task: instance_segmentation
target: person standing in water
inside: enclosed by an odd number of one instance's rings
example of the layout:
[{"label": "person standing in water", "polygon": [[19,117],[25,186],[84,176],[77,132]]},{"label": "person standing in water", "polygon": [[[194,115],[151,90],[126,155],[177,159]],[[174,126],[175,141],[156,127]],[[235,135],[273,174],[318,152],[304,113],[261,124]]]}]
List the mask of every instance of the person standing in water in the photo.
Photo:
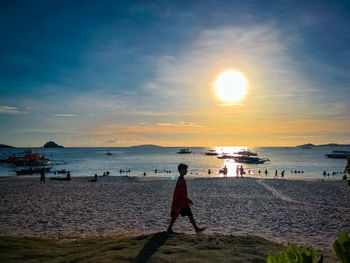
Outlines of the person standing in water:
[{"label": "person standing in water", "polygon": [[224,177],[227,177],[228,170],[226,166],[226,164],[223,170],[223,173]]},{"label": "person standing in water", "polygon": [[188,216],[191,224],[192,224],[196,232],[199,233],[206,229],[198,227],[196,223],[192,213],[190,207],[193,203],[188,197],[187,192],[187,186],[184,177],[187,173],[188,166],[182,163],[178,165],[178,170],[180,174],[174,191],[172,204],[171,211],[171,220],[167,232],[170,234],[175,234],[172,228],[176,220],[179,215],[184,216]]}]

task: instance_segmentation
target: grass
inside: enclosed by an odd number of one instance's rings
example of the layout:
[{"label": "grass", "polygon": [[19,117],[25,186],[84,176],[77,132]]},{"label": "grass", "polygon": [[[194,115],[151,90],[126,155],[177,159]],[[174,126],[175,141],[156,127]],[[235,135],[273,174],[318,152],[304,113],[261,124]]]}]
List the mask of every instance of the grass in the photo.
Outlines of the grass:
[{"label": "grass", "polygon": [[[198,262],[202,263],[207,262],[266,262],[267,254],[277,252],[285,248],[284,245],[272,242],[257,236],[246,236],[210,235],[193,235],[183,234],[169,235],[164,232],[135,237],[119,236],[86,237],[57,239],[28,237],[0,237],[0,262],[68,262],[72,263],[81,262]],[[329,249],[322,251],[315,251],[318,255],[322,252],[325,256],[325,262],[336,262],[335,257]]]}]

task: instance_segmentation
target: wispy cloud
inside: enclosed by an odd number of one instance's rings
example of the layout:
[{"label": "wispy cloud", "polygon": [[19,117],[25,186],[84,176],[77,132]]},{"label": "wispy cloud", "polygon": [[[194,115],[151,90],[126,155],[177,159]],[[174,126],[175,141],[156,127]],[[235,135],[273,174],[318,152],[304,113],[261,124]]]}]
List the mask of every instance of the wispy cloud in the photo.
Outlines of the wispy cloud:
[{"label": "wispy cloud", "polygon": [[321,138],[325,136],[322,135],[285,135],[281,136],[270,136],[270,138],[279,139],[308,139]]},{"label": "wispy cloud", "polygon": [[76,117],[79,115],[73,114],[69,114],[64,113],[60,114],[55,114],[55,116],[60,117]]},{"label": "wispy cloud", "polygon": [[114,138],[107,140],[107,142],[105,143],[110,144],[115,144],[120,140]]},{"label": "wispy cloud", "polygon": [[296,43],[297,39],[285,38],[279,30],[272,26],[268,25],[254,25],[256,26],[232,27],[225,27],[207,30],[203,30],[192,44],[183,53],[175,55],[166,55],[155,58],[153,62],[156,69],[156,77],[145,84],[144,87],[147,91],[173,99],[175,98],[192,97],[195,92],[206,89],[206,96],[218,74],[224,70],[231,69],[235,69],[241,71],[247,76],[250,81],[250,87],[255,90],[264,85],[267,91],[274,90],[273,94],[266,95],[266,97],[277,96],[306,94],[304,93],[315,90],[308,80],[302,73],[298,71],[298,65],[289,54],[289,47]]},{"label": "wispy cloud", "polygon": [[0,114],[19,114],[20,112],[17,107],[7,106],[0,106]]},{"label": "wispy cloud", "polygon": [[157,126],[163,126],[180,127],[185,127],[200,128],[204,128],[205,126],[194,123],[182,122],[176,122],[174,123],[156,123]]}]

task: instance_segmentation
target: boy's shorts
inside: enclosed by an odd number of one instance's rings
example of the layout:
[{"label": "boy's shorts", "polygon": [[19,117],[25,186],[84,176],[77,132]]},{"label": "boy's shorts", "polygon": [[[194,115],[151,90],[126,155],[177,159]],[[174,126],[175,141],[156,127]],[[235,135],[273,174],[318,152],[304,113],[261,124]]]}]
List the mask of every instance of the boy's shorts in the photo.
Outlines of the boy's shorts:
[{"label": "boy's shorts", "polygon": [[180,214],[182,217],[185,216],[193,216],[192,212],[191,211],[190,207],[185,207],[181,209]]}]

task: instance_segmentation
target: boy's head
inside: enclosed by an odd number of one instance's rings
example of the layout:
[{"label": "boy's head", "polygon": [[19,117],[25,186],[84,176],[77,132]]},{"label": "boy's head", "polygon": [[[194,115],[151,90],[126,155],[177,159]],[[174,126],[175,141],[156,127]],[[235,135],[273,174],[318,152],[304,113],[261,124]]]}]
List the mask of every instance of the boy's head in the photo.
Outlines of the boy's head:
[{"label": "boy's head", "polygon": [[188,167],[186,164],[180,163],[178,166],[178,170],[181,176],[182,175],[186,175]]}]

